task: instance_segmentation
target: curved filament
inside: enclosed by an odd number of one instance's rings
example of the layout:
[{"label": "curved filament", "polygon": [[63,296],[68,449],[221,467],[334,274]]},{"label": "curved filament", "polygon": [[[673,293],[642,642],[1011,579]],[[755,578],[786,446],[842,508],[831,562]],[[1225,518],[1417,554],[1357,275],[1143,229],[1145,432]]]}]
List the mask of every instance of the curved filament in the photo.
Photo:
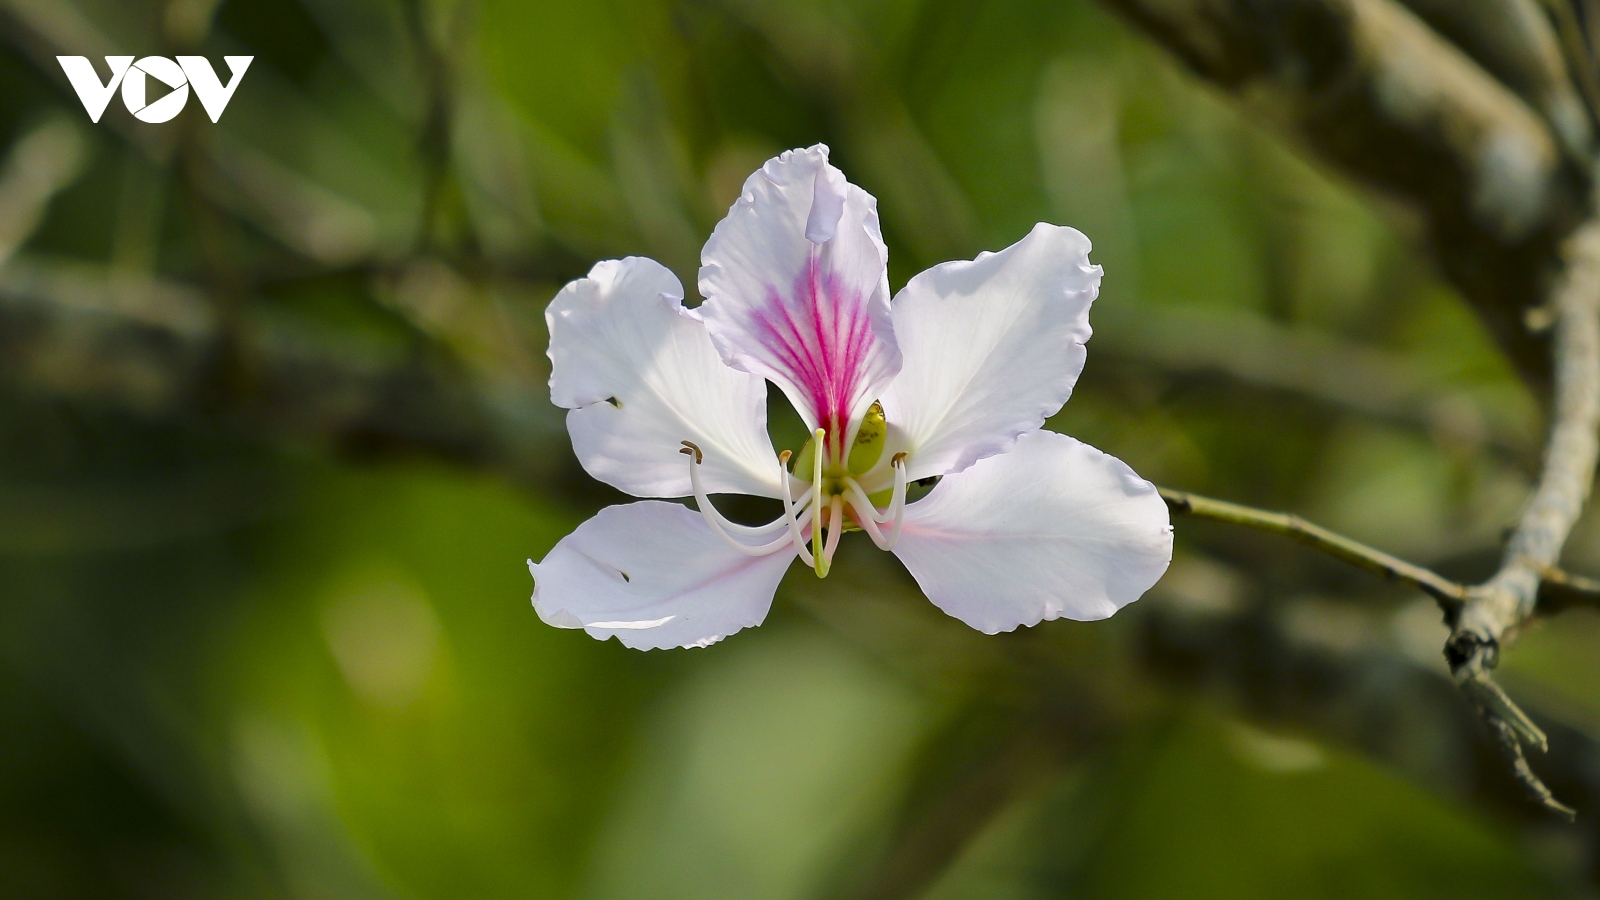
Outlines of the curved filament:
[{"label": "curved filament", "polygon": [[[703,458],[698,448],[686,441],[685,447],[681,452],[690,457],[690,478],[698,508],[711,530],[729,546],[748,556],[763,556],[774,552],[795,541],[794,535],[815,516],[814,507],[806,508],[796,517],[795,512],[813,499],[816,490],[814,485],[795,503],[788,502],[789,484],[784,473],[785,513],[777,519],[763,526],[745,526],[727,520],[715,507],[703,487],[698,471]],[[759,545],[750,545],[736,539],[734,534],[758,538],[779,531],[786,532],[775,539]]]},{"label": "curved filament", "polygon": [[[880,549],[892,551],[897,543],[902,528],[908,483],[904,454],[897,454],[892,463],[895,474],[895,482],[891,501],[887,510],[880,513],[854,478],[845,478],[844,483],[849,496],[849,502],[862,528]],[[879,525],[890,524],[889,534],[884,534]]]},{"label": "curved filament", "polygon": [[[798,502],[791,501],[790,475],[787,469],[787,464],[792,452],[784,450],[780,456],[780,479],[786,511],[784,518],[786,522],[790,539],[803,562],[808,566],[815,566],[814,558],[801,534],[802,519],[793,512],[803,506],[817,490],[814,483]],[[807,522],[813,518],[813,511],[808,507],[802,515]]]}]

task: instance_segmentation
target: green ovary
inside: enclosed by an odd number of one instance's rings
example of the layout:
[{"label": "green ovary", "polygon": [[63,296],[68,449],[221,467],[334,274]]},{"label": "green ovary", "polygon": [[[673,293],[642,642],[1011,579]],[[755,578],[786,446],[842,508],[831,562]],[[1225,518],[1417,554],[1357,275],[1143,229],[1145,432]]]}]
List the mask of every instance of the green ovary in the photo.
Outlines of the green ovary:
[{"label": "green ovary", "polygon": [[849,451],[846,468],[851,475],[858,477],[873,468],[881,458],[885,445],[887,434],[887,422],[881,405],[874,401],[864,417],[854,442]]},{"label": "green ovary", "polygon": [[[847,457],[846,464],[842,469],[831,457],[824,459],[823,470],[825,494],[837,493],[828,482],[848,475],[858,478],[873,468],[881,459],[887,439],[887,424],[881,404],[874,402],[865,415]],[[793,472],[799,477],[808,479],[813,471],[816,443],[815,438],[808,440],[794,459]]]}]

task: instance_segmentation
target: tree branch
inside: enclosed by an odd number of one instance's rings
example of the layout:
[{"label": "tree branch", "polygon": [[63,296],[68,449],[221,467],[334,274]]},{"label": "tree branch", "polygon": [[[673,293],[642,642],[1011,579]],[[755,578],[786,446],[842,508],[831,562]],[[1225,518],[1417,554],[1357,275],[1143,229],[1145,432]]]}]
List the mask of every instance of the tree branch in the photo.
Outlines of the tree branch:
[{"label": "tree branch", "polygon": [[1268,122],[1342,173],[1383,190],[1420,214],[1437,260],[1530,384],[1542,387],[1549,384],[1548,346],[1524,327],[1524,310],[1557,267],[1559,242],[1585,219],[1590,173],[1571,161],[1537,112],[1473,60],[1393,0],[1101,0],[1206,80],[1237,97],[1254,118]]},{"label": "tree branch", "polygon": [[[1480,713],[1528,794],[1552,812],[1571,817],[1525,762],[1522,744],[1546,748],[1546,736],[1489,677],[1501,646],[1536,609],[1542,574],[1552,569],[1591,488],[1600,422],[1600,223],[1588,218],[1590,173],[1583,170],[1577,132],[1564,124],[1565,154],[1542,120],[1508,87],[1394,0],[1105,0],[1207,79],[1240,96],[1343,171],[1400,195],[1423,213],[1440,264],[1506,349],[1525,381],[1553,388],[1553,425],[1537,490],[1509,541],[1500,571],[1486,583],[1463,590],[1459,597],[1371,548],[1341,543],[1337,535],[1279,522],[1280,529],[1347,560],[1424,587],[1443,604],[1454,629],[1444,649],[1456,682]],[[1547,30],[1541,30],[1543,75],[1503,54],[1479,13],[1411,0],[1491,68],[1523,77],[1524,96],[1555,75]],[[1545,295],[1551,272],[1559,273],[1546,308],[1556,330],[1553,351],[1526,328],[1528,300]],[[1490,18],[1521,21],[1527,10],[1505,0]]]},{"label": "tree branch", "polygon": [[[1288,514],[1271,512],[1164,488],[1159,490],[1171,513],[1282,534],[1337,559],[1395,581],[1411,585],[1434,599],[1452,622],[1459,622],[1483,600],[1502,601],[1510,590],[1519,589],[1532,577],[1526,612],[1512,611],[1513,618],[1498,620],[1506,633],[1537,611],[1546,613],[1580,604],[1600,608],[1600,582],[1560,571],[1550,564],[1528,573],[1537,560],[1521,555],[1515,557],[1515,576],[1506,576],[1506,569],[1485,585],[1472,587],[1447,579],[1437,573]],[[1557,801],[1527,763],[1521,745],[1526,742],[1545,750],[1549,746],[1543,731],[1488,677],[1498,643],[1471,642],[1465,645],[1476,657],[1461,658],[1462,634],[1459,624],[1444,648],[1458,684],[1476,707],[1528,795],[1547,808],[1570,819],[1574,811]],[[1505,577],[1515,586],[1490,595],[1486,589]],[[1538,495],[1523,521],[1534,516]],[[1549,517],[1547,513],[1537,519],[1544,524]]]},{"label": "tree branch", "polygon": [[1532,614],[1541,576],[1555,567],[1559,554],[1588,497],[1600,448],[1600,313],[1600,219],[1579,230],[1568,243],[1568,268],[1551,301],[1554,311],[1555,380],[1554,415],[1539,483],[1507,546],[1500,571],[1486,583],[1471,590],[1461,611],[1451,645],[1461,661],[1451,660],[1460,674],[1474,674],[1494,665],[1493,648],[1524,619]]},{"label": "tree branch", "polygon": [[1593,142],[1592,119],[1566,61],[1558,28],[1537,0],[1401,0],[1405,5],[1538,111],[1561,139],[1564,149],[1580,164],[1586,163]]},{"label": "tree branch", "polygon": [[1457,683],[1479,709],[1531,796],[1552,810],[1571,815],[1571,810],[1556,802],[1527,765],[1520,746],[1525,743],[1545,749],[1547,738],[1490,678],[1501,648],[1533,613],[1543,575],[1555,567],[1563,547],[1591,491],[1595,466],[1600,454],[1600,292],[1600,220],[1592,221],[1574,234],[1566,246],[1567,268],[1553,296],[1555,377],[1554,416],[1539,485],[1508,542],[1500,569],[1492,578],[1468,591],[1446,646],[1446,655]]},{"label": "tree branch", "polygon": [[[423,339],[401,332],[391,341],[332,334],[282,317],[246,316],[235,338],[226,334],[206,296],[193,288],[147,277],[118,274],[99,266],[55,263],[22,256],[0,272],[0,384],[135,416],[208,423],[249,433],[313,442],[351,453],[422,452],[458,461],[496,466],[513,478],[535,477],[551,465],[551,438],[559,434],[559,419],[538,395],[515,397],[485,389]],[[219,368],[231,357],[248,378],[220,379]]]}]

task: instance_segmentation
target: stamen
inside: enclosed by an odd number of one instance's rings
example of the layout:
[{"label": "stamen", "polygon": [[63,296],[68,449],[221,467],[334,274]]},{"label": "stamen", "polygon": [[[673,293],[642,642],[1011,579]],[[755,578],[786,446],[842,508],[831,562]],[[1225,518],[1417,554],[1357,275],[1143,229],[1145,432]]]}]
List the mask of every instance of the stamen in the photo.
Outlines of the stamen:
[{"label": "stamen", "polygon": [[[802,561],[808,566],[815,566],[813,555],[807,548],[801,533],[799,518],[793,512],[805,503],[817,489],[814,484],[798,504],[791,501],[790,475],[787,466],[792,454],[790,450],[784,450],[780,455],[780,479],[786,512],[784,516],[788,529],[789,537]],[[809,507],[804,514],[807,519],[813,518]]]},{"label": "stamen", "polygon": [[[897,543],[901,530],[908,484],[905,461],[906,453],[897,453],[890,462],[895,472],[895,484],[890,505],[886,512],[880,513],[872,503],[865,491],[854,478],[848,477],[843,481],[849,494],[849,502],[862,528],[880,549],[892,550]],[[885,537],[878,525],[893,523],[890,533]]]},{"label": "stamen", "polygon": [[[762,526],[746,526],[729,521],[717,511],[703,487],[698,472],[704,456],[693,443],[684,440],[684,448],[679,452],[691,457],[690,476],[696,502],[703,517],[713,532],[727,544],[745,555],[762,556],[777,551],[793,540],[792,534],[813,517],[814,511],[808,508],[800,515],[798,525],[793,514],[795,509],[812,499],[814,487],[801,497],[798,505],[787,503],[788,486],[786,472],[784,484],[786,499],[785,513],[781,518]],[[752,546],[735,539],[730,532],[753,538],[784,530],[791,532],[764,544]]]},{"label": "stamen", "polygon": [[903,451],[895,454],[891,460],[891,465],[895,472],[895,481],[890,510],[893,517],[893,522],[886,549],[892,550],[897,544],[902,528],[908,488],[908,466],[906,460],[907,454]]},{"label": "stamen", "polygon": [[858,483],[852,478],[845,482],[848,504],[854,512],[856,520],[878,548],[885,550],[890,549],[886,538],[879,527],[880,521],[886,523],[888,519],[880,519],[880,515]]},{"label": "stamen", "polygon": [[[720,514],[701,485],[696,468],[700,463],[698,459],[691,467],[691,482],[696,500],[703,513],[716,517],[718,523],[727,531],[738,535],[750,537],[762,537],[785,528],[783,517],[761,526],[748,526],[733,522]],[[678,452],[692,457],[696,449],[690,442],[685,441],[686,447]],[[785,508],[792,516],[792,505],[786,504]],[[809,499],[809,493],[801,496],[802,503]]]}]

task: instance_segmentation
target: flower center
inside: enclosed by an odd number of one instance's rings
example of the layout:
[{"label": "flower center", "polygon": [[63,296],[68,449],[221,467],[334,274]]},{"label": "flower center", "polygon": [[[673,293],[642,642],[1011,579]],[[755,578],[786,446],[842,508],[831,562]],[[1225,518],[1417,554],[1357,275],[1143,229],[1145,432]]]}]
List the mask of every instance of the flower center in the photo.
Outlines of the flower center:
[{"label": "flower center", "polygon": [[[818,479],[815,470],[819,446],[824,448],[821,458],[821,484],[826,495],[845,493],[844,478],[853,478],[859,481],[881,461],[887,438],[887,424],[881,405],[875,402],[856,426],[854,437],[850,441],[848,454],[843,454],[843,460],[837,448],[843,444],[836,431],[825,435],[820,427],[803,446],[795,460],[793,472],[796,477],[816,483]],[[889,501],[886,494],[879,502],[886,505]]]},{"label": "flower center", "polygon": [[[836,449],[845,443],[818,427],[797,457],[786,449],[779,458],[784,514],[764,526],[745,526],[729,521],[716,510],[703,487],[698,470],[704,454],[693,442],[683,440],[680,452],[689,457],[691,482],[698,508],[714,533],[741,553],[753,556],[766,555],[792,545],[803,561],[821,577],[827,576],[842,533],[846,530],[845,509],[850,509],[850,526],[863,529],[880,549],[892,550],[900,535],[908,483],[905,452],[895,454],[889,463],[893,472],[893,487],[870,496],[858,481],[880,463],[887,439],[887,425],[881,406],[875,402],[857,427],[848,454]],[[805,486],[798,499],[793,496],[797,484]],[[794,458],[793,472],[788,464]]]}]

